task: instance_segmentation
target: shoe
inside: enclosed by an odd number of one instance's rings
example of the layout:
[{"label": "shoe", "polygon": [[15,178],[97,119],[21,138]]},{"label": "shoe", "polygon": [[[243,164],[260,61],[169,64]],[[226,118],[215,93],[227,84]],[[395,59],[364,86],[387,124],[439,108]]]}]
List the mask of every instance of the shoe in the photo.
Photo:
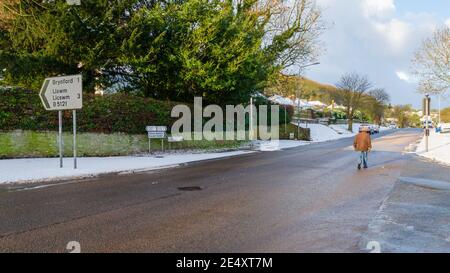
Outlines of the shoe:
[{"label": "shoe", "polygon": [[361,170],[361,164],[358,164],[358,168],[357,166],[358,170]]},{"label": "shoe", "polygon": [[365,163],[364,168],[365,169],[369,168],[368,167]]}]

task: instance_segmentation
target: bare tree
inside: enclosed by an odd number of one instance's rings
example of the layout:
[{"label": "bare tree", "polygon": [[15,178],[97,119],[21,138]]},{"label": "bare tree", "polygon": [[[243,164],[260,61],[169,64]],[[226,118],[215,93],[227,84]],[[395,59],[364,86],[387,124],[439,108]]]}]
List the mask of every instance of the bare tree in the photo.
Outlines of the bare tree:
[{"label": "bare tree", "polygon": [[269,55],[275,53],[273,57],[276,61],[277,65],[282,69],[286,69],[293,66],[301,66],[308,63],[314,62],[319,54],[320,48],[318,38],[324,29],[324,25],[322,21],[322,12],[316,5],[314,0],[294,0],[290,1],[274,0],[258,0],[257,10],[265,13],[267,22],[265,30],[264,45]]},{"label": "bare tree", "polygon": [[15,16],[19,14],[19,11],[14,10],[14,6],[20,1],[18,0],[4,0],[0,1],[0,28],[5,28],[9,26],[10,24],[11,19]]},{"label": "bare tree", "polygon": [[375,123],[381,125],[381,122],[384,116],[384,113],[388,103],[389,103],[390,99],[390,97],[388,93],[382,88],[378,88],[372,90],[368,92],[367,101],[367,105],[368,111]]},{"label": "bare tree", "polygon": [[424,41],[421,48],[417,51],[413,60],[413,73],[420,78],[419,89],[420,91],[430,93],[443,93],[450,88],[450,27],[446,26],[435,31],[432,37],[429,38]]},{"label": "bare tree", "polygon": [[356,73],[350,73],[342,76],[336,86],[339,89],[336,93],[336,100],[345,106],[346,110],[346,114],[348,119],[348,130],[351,131],[353,130],[353,116],[356,111],[360,108],[362,100],[364,94],[368,92],[372,85],[366,76],[363,76]]}]

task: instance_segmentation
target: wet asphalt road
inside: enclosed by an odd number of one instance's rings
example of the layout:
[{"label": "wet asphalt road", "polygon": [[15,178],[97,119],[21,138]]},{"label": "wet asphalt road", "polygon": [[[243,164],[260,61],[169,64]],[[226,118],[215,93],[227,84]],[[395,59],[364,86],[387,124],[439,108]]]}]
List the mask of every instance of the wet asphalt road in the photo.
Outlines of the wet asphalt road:
[{"label": "wet asphalt road", "polygon": [[[176,168],[130,175],[111,175],[79,181],[67,181],[62,183],[19,186],[9,185],[0,189],[0,252],[65,252],[68,241],[80,242],[82,252],[357,252],[362,251],[359,243],[371,220],[392,189],[408,163],[417,160],[415,156],[404,152],[405,147],[419,139],[421,132],[416,130],[402,130],[382,134],[373,141],[374,150],[369,156],[369,170],[356,171],[358,154],[351,150],[352,139],[345,139],[275,152],[260,152],[242,156],[198,163]],[[181,191],[179,187],[201,187],[200,191]]]}]

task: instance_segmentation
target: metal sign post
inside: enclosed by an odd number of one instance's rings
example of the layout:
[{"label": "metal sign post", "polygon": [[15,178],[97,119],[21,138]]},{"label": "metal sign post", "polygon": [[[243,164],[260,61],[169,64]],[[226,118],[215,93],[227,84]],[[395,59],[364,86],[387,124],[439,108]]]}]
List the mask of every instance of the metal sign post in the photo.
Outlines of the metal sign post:
[{"label": "metal sign post", "polygon": [[58,139],[59,145],[59,152],[60,164],[60,168],[63,168],[63,148],[62,131],[62,111],[58,111],[59,127],[59,135]]},{"label": "metal sign post", "polygon": [[73,110],[73,151],[74,165],[74,169],[77,169],[77,145],[76,138],[77,132],[76,127],[77,129],[76,122],[76,110]]},{"label": "metal sign post", "polygon": [[47,78],[45,80],[39,94],[42,103],[46,110],[51,111],[58,111],[59,127],[59,147],[60,167],[63,168],[63,148],[62,125],[62,110],[73,110],[73,145],[74,169],[77,169],[77,159],[76,136],[76,109],[82,109],[82,75],[72,75],[70,76],[66,76]]},{"label": "metal sign post", "polygon": [[146,126],[146,130],[148,134],[149,148],[149,153],[151,153],[151,139],[161,139],[161,150],[164,151],[164,140],[166,137],[167,127],[165,126]]},{"label": "metal sign post", "polygon": [[148,141],[148,145],[149,153],[151,153],[151,139],[149,136]]}]

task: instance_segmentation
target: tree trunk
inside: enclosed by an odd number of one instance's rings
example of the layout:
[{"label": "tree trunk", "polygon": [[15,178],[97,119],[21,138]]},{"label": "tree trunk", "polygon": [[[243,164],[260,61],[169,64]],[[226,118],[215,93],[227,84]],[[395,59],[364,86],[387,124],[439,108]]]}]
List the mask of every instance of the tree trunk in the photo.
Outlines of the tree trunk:
[{"label": "tree trunk", "polygon": [[354,111],[350,110],[348,116],[347,115],[348,121],[348,130],[351,132],[353,132],[353,112]]},{"label": "tree trunk", "polygon": [[352,117],[348,119],[348,130],[351,132],[353,132],[353,117]]}]

